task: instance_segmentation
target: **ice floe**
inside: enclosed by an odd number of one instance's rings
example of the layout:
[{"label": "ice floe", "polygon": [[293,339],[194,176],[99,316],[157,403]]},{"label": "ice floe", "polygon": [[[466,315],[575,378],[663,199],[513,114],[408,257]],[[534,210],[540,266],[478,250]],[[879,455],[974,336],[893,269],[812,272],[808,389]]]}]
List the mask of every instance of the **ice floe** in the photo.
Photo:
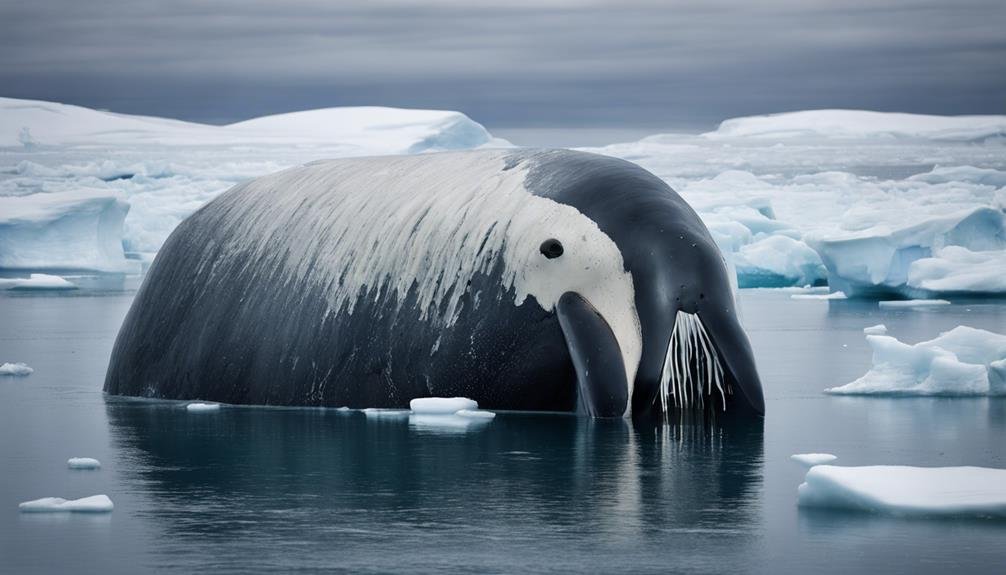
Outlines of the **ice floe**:
[{"label": "ice floe", "polygon": [[93,458],[81,457],[76,457],[68,459],[67,464],[68,468],[73,469],[88,469],[86,470],[99,469],[101,466],[99,460]]},{"label": "ice floe", "polygon": [[849,467],[826,465],[817,465],[810,468],[798,490],[799,505],[803,507],[820,507],[853,510],[904,516],[922,515],[927,516],[1006,517],[1006,469],[998,469],[966,466],[956,467],[918,467],[885,465]]},{"label": "ice floe", "polygon": [[807,467],[812,467],[816,465],[826,464],[838,460],[836,455],[825,453],[804,453],[802,454],[795,454],[790,456],[790,459]]},{"label": "ice floe", "polygon": [[35,370],[24,363],[16,362],[11,363],[7,362],[0,364],[0,376],[26,376],[32,374]]},{"label": "ice floe", "polygon": [[70,290],[77,289],[77,285],[59,276],[47,274],[33,273],[27,278],[0,278],[0,289],[5,289],[22,291],[31,290]]},{"label": "ice floe", "polygon": [[867,334],[866,339],[873,351],[872,367],[866,374],[849,384],[825,390],[828,394],[845,395],[910,395],[967,396],[1006,395],[1006,335],[964,326],[959,326],[935,339],[912,345],[904,343],[891,336]]},{"label": "ice floe", "polygon": [[462,397],[445,398],[437,397],[429,397],[425,398],[418,398],[410,400],[410,408],[414,413],[421,414],[453,414],[463,410],[478,410],[478,404],[473,400]]},{"label": "ice floe", "polygon": [[221,404],[216,403],[195,402],[186,404],[186,411],[198,413],[219,411]]},{"label": "ice floe", "polygon": [[107,495],[102,494],[73,500],[68,500],[56,497],[48,497],[20,503],[18,508],[22,512],[34,512],[38,513],[49,512],[111,512],[114,507],[113,503]]},{"label": "ice floe", "polygon": [[887,329],[886,325],[882,324],[871,326],[863,328],[863,333],[867,335],[884,335],[887,333]]}]

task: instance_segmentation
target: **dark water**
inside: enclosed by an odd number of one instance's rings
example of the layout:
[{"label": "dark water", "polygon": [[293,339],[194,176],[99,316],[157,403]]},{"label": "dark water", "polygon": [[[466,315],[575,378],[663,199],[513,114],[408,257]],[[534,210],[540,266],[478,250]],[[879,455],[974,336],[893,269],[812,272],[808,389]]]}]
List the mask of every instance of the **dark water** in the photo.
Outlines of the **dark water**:
[{"label": "dark water", "polygon": [[[129,293],[90,291],[61,295],[0,293],[0,361],[24,361],[37,370],[30,378],[0,378],[0,573],[96,572],[122,573],[203,571],[221,573],[347,571],[796,573],[889,573],[1001,572],[1006,564],[1006,522],[906,519],[798,509],[795,491],[805,471],[788,460],[789,454],[811,451],[835,452],[841,464],[977,465],[1006,468],[1006,401],[985,399],[899,399],[827,397],[819,390],[850,381],[867,370],[870,356],[860,329],[883,321],[899,339],[915,342],[961,324],[1006,332],[1006,304],[977,300],[929,310],[879,310],[875,304],[846,301],[791,301],[786,293],[744,292],[742,305],[765,383],[768,413],[763,429],[706,428],[688,425],[652,429],[621,422],[596,423],[562,415],[501,414],[488,425],[465,429],[424,425],[406,418],[369,418],[358,412],[233,408],[205,414],[188,413],[177,404],[106,399],[99,392],[113,338],[133,296]],[[18,502],[45,496],[79,497],[106,492],[117,506],[111,515],[23,515],[16,510]],[[91,472],[66,470],[65,461],[70,456],[98,457],[104,468]]]}]

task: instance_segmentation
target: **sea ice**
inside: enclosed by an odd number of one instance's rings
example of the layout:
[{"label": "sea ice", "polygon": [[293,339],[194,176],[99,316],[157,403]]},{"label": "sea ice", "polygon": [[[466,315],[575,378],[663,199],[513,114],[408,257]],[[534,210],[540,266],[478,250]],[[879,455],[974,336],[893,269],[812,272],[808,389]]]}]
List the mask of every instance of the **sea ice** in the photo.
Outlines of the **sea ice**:
[{"label": "sea ice", "polygon": [[935,299],[912,299],[910,300],[885,300],[878,303],[879,307],[886,308],[907,308],[930,307],[948,305],[952,304],[949,300]]},{"label": "sea ice", "polygon": [[34,369],[28,366],[27,364],[15,362],[16,363],[3,363],[0,367],[0,376],[27,376],[34,372]]},{"label": "sea ice", "polygon": [[462,397],[447,398],[433,397],[417,398],[410,401],[410,408],[413,413],[431,415],[443,415],[454,414],[462,410],[478,410],[478,404],[473,400]]},{"label": "sea ice", "polygon": [[816,465],[826,464],[836,460],[837,456],[826,453],[805,453],[791,455],[790,459],[807,467],[812,467]]},{"label": "sea ice", "polygon": [[863,333],[867,335],[884,335],[887,333],[887,329],[886,325],[882,324],[871,326],[863,328]]},{"label": "sea ice", "polygon": [[32,273],[29,278],[0,278],[0,289],[19,290],[68,290],[77,289],[78,286],[67,280],[59,276],[46,274]]},{"label": "sea ice", "polygon": [[798,488],[799,506],[837,508],[904,516],[921,515],[984,517],[1006,517],[1006,470],[980,467],[918,467],[885,465],[852,467],[817,465],[808,470],[804,482]]},{"label": "sea ice", "polygon": [[114,504],[107,495],[101,494],[74,500],[68,500],[56,497],[50,497],[19,503],[20,512],[112,512]]},{"label": "sea ice", "polygon": [[192,403],[188,403],[186,406],[187,411],[192,412],[207,412],[218,411],[222,405],[215,403],[194,402]]},{"label": "sea ice", "polygon": [[1006,336],[965,326],[960,326],[933,339],[913,345],[904,343],[891,336],[867,335],[866,339],[873,351],[873,366],[865,375],[846,385],[825,390],[828,394],[853,395],[928,395],[951,396],[1006,395]]},{"label": "sea ice", "polygon": [[101,467],[100,463],[97,459],[82,457],[69,458],[67,462],[68,467],[72,469],[97,469]]}]

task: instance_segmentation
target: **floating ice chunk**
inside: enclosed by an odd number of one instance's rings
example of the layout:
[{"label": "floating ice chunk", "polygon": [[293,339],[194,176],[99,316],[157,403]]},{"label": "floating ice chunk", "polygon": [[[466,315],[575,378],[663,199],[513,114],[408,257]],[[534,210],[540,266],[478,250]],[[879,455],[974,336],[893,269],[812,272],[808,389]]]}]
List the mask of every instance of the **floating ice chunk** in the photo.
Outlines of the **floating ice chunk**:
[{"label": "floating ice chunk", "polygon": [[1006,293],[1006,250],[972,251],[960,246],[947,246],[935,252],[932,257],[924,258],[913,261],[908,268],[908,286],[922,290],[928,293],[950,293],[1001,294]]},{"label": "floating ice chunk", "polygon": [[412,412],[408,410],[398,409],[374,408],[366,408],[361,411],[369,418],[404,418],[409,417]]},{"label": "floating ice chunk", "polygon": [[791,455],[790,459],[807,467],[829,463],[836,460],[837,456],[826,453],[805,453]]},{"label": "floating ice chunk", "polygon": [[873,367],[862,377],[846,385],[825,390],[825,393],[851,395],[930,395],[951,396],[1006,395],[1006,336],[965,326],[960,326],[933,339],[913,345],[902,343],[893,337],[880,335],[867,335],[866,339],[873,351]]},{"label": "floating ice chunk", "polygon": [[456,412],[455,415],[462,417],[477,419],[493,419],[496,415],[494,412],[482,410],[474,410],[464,409]]},{"label": "floating ice chunk", "polygon": [[863,328],[863,333],[867,335],[886,335],[887,331],[886,325],[882,324],[871,326]]},{"label": "floating ice chunk", "polygon": [[734,262],[741,286],[745,287],[758,286],[780,286],[814,284],[828,276],[818,254],[803,242],[784,235],[770,235],[746,245],[741,246],[734,258]]},{"label": "floating ice chunk", "polygon": [[68,500],[56,497],[50,497],[19,503],[20,512],[112,512],[114,505],[107,495],[101,494],[74,500]]},{"label": "floating ice chunk", "polygon": [[717,130],[703,135],[708,138],[785,138],[808,137],[862,139],[895,137],[942,140],[976,140],[1006,135],[1006,116],[944,116],[835,109],[802,111],[728,119],[722,122]]},{"label": "floating ice chunk", "polygon": [[77,289],[78,286],[60,276],[36,273],[32,273],[29,278],[0,278],[0,289],[21,290],[68,290]]},{"label": "floating ice chunk", "polygon": [[478,404],[473,400],[462,397],[447,398],[433,397],[426,398],[417,398],[410,401],[410,407],[413,413],[433,415],[440,414],[446,415],[449,414],[454,414],[462,410],[478,410]]},{"label": "floating ice chunk", "polygon": [[950,305],[951,301],[940,299],[914,299],[910,300],[887,300],[879,302],[879,307],[886,308],[903,308],[926,307],[932,307],[937,306]]},{"label": "floating ice chunk", "polygon": [[3,363],[0,367],[0,376],[26,376],[31,374],[35,371],[25,363]]},{"label": "floating ice chunk", "polygon": [[192,412],[207,412],[218,411],[222,405],[215,403],[194,402],[186,405],[187,411]]},{"label": "floating ice chunk", "polygon": [[100,462],[96,459],[83,457],[81,458],[76,457],[68,459],[67,464],[70,469],[97,469],[101,467]]},{"label": "floating ice chunk", "polygon": [[791,299],[798,300],[838,300],[847,299],[846,293],[839,291],[824,294],[806,293],[801,293],[791,294]]},{"label": "floating ice chunk", "polygon": [[845,467],[825,465],[811,467],[798,490],[799,506],[837,508],[898,515],[924,515],[990,517],[1006,517],[1006,470],[980,467],[941,467],[877,466]]}]

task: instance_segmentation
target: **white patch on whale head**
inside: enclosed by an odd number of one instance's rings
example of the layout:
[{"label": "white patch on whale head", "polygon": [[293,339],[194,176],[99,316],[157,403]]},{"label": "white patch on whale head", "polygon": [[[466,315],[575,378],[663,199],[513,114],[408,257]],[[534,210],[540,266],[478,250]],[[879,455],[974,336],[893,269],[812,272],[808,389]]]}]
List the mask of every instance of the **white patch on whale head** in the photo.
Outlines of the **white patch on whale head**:
[{"label": "white patch on whale head", "polygon": [[[592,221],[573,207],[531,194],[525,187],[528,163],[509,164],[510,150],[481,151],[410,156],[342,159],[316,162],[253,180],[222,195],[205,208],[221,214],[218,225],[230,228],[212,240],[226,242],[224,253],[243,255],[244,261],[254,262],[254,273],[278,274],[292,293],[308,293],[307,286],[321,286],[328,297],[330,314],[341,310],[351,313],[359,296],[377,297],[395,292],[399,305],[414,288],[422,319],[449,327],[458,319],[468,283],[477,273],[488,273],[503,259],[504,281],[501,292],[513,287],[517,306],[531,296],[546,310],[552,310],[562,293],[574,290],[592,304],[611,326],[623,356],[630,397],[642,347],[632,282],[616,244]],[[564,255],[554,259],[545,258],[538,249],[546,239],[558,239],[564,246]],[[214,262],[201,262],[212,272]]]}]

